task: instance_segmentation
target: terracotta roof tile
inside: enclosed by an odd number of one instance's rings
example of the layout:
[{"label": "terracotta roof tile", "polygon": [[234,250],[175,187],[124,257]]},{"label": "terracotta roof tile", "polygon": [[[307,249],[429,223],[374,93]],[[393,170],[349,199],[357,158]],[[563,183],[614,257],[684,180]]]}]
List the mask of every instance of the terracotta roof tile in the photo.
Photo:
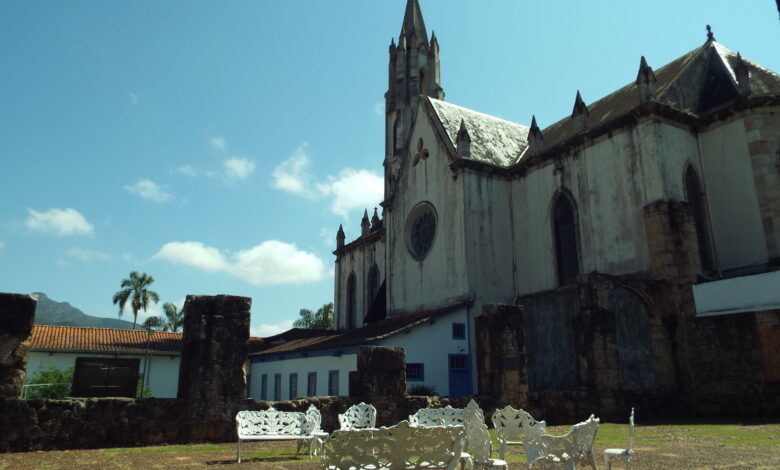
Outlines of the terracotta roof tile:
[{"label": "terracotta roof tile", "polygon": [[[182,349],[182,333],[155,331],[149,339],[146,330],[130,330],[83,327],[34,325],[30,345],[31,350],[88,351],[145,353],[148,341],[149,350],[153,352],[176,353],[180,354]],[[260,338],[250,338],[249,342],[250,352],[263,346],[264,340]]]}]

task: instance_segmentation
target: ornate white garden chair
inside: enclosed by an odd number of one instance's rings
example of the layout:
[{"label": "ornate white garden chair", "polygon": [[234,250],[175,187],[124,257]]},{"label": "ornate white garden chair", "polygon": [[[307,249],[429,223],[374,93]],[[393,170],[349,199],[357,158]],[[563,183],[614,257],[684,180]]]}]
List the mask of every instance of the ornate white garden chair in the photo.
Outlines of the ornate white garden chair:
[{"label": "ornate white garden chair", "polygon": [[590,466],[593,470],[597,470],[592,451],[599,419],[592,415],[585,421],[574,425],[568,433],[562,436],[550,435],[541,435],[539,456],[528,462],[531,470],[541,469],[545,470],[562,468],[568,470],[578,469],[585,465]]},{"label": "ornate white garden chair", "polygon": [[518,410],[506,405],[506,407],[495,411],[491,417],[500,446],[499,451],[499,459],[505,460],[508,445],[523,445],[529,466],[533,460],[544,455],[541,444],[541,437],[546,429],[546,421],[537,421],[528,413],[522,409]]},{"label": "ornate white garden chair", "polygon": [[307,418],[307,423],[310,428],[307,433],[314,437],[310,440],[306,441],[298,441],[298,448],[296,451],[296,455],[300,448],[308,444],[309,456],[311,457],[318,454],[321,448],[322,440],[328,436],[329,434],[321,429],[321,412],[311,403],[305,414]]},{"label": "ornate white garden chair", "polygon": [[341,430],[371,429],[376,427],[376,410],[372,405],[361,402],[360,404],[353,405],[344,413],[338,415],[339,424]]},{"label": "ornate white garden chair", "polygon": [[634,408],[632,407],[629,420],[628,439],[628,446],[624,449],[615,448],[605,449],[604,456],[605,466],[607,470],[611,470],[611,458],[616,457],[625,460],[627,470],[631,470],[631,462],[633,454],[633,438],[635,425],[634,418]]},{"label": "ornate white garden chair", "polygon": [[465,453],[461,454],[461,460],[466,462],[466,467],[470,470],[473,468],[489,470],[507,469],[509,464],[504,460],[492,458],[492,442],[484,418],[482,411],[472,399],[464,410],[464,420],[466,439],[466,445],[470,451],[470,455]]},{"label": "ornate white garden chair", "polygon": [[592,470],[598,470],[595,461],[593,454],[593,447],[598,427],[600,420],[592,414],[586,421],[576,424],[572,428],[571,433],[573,441],[573,455],[576,467],[581,468],[585,465],[589,466]]}]

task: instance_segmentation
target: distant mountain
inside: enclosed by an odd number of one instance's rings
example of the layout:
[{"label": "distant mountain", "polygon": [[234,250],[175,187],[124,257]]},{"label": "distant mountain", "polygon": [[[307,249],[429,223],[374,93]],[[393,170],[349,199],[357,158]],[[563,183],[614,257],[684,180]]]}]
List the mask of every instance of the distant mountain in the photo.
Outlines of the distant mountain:
[{"label": "distant mountain", "polygon": [[59,302],[51,300],[44,293],[38,292],[33,294],[38,300],[36,310],[34,323],[40,325],[70,326],[89,327],[124,329],[132,329],[132,322],[130,322],[116,318],[107,318],[88,315],[66,302]]}]

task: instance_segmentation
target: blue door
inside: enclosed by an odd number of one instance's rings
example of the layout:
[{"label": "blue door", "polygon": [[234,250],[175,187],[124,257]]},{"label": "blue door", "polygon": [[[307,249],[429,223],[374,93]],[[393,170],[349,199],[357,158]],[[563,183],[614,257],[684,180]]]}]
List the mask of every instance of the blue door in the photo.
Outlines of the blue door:
[{"label": "blue door", "polygon": [[469,355],[449,354],[449,397],[467,396],[472,394],[469,367]]}]

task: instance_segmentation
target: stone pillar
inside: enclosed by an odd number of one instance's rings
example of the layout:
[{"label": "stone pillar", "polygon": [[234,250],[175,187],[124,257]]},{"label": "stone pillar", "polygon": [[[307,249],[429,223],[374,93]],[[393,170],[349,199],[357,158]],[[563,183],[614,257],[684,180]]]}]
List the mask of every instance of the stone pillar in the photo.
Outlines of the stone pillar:
[{"label": "stone pillar", "polygon": [[510,404],[524,407],[528,400],[528,370],[523,323],[523,308],[515,305],[484,305],[482,314],[475,318],[477,369],[480,396],[490,397],[499,406]]},{"label": "stone pillar", "polygon": [[403,348],[395,348],[368,346],[361,346],[357,353],[357,370],[349,373],[349,393],[351,397],[361,397],[369,400],[380,397],[405,397],[407,392],[405,352]]},{"label": "stone pillar", "polygon": [[246,378],[244,366],[247,359],[250,318],[251,298],[224,295],[212,296],[190,296],[186,300],[183,308],[184,314],[182,354],[179,375],[178,398],[186,401],[192,423],[191,430],[193,440],[225,438],[230,432],[240,400],[244,399],[246,394]]},{"label": "stone pillar", "polygon": [[37,302],[35,298],[29,295],[0,293],[0,399],[7,398],[19,398],[22,394],[28,358],[29,345]]}]

